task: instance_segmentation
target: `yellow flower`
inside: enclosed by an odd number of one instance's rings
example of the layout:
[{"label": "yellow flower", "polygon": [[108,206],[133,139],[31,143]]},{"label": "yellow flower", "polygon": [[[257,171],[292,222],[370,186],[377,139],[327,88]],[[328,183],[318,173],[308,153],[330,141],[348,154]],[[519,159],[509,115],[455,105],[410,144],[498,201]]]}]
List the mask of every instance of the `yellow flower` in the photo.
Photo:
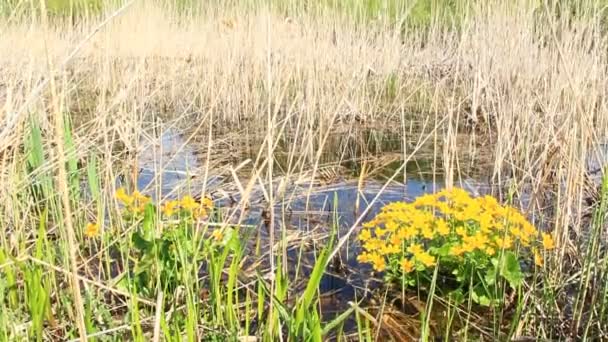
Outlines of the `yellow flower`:
[{"label": "yellow flower", "polygon": [[193,217],[197,219],[199,218],[203,218],[207,217],[207,212],[206,208],[202,206],[198,206],[192,210],[193,216]]},{"label": "yellow flower", "polygon": [[490,215],[486,213],[487,214],[482,214],[479,219],[479,225],[482,232],[486,233],[490,233],[495,226],[494,218]]},{"label": "yellow flower", "polygon": [[520,237],[520,241],[524,247],[529,247],[530,243],[530,239],[527,235],[523,235]]},{"label": "yellow flower", "polygon": [[380,249],[384,244],[385,243],[381,240],[372,238],[364,243],[363,248],[369,251],[376,251]]},{"label": "yellow flower", "polygon": [[370,262],[369,255],[368,253],[364,252],[357,256],[357,261],[360,263],[366,263]]},{"label": "yellow flower", "polygon": [[118,188],[115,194],[116,199],[123,203],[125,205],[129,206],[134,202],[134,198],[133,197],[128,195],[125,190],[124,188]]},{"label": "yellow flower", "polygon": [[486,249],[485,250],[488,255],[491,256],[495,255],[496,251],[491,247],[486,247]]},{"label": "yellow flower", "polygon": [[513,227],[511,227],[510,232],[513,236],[517,238],[521,238],[523,235],[523,234],[522,230],[515,226]]},{"label": "yellow flower", "polygon": [[204,197],[201,202],[202,206],[209,209],[213,208],[214,204],[213,200],[212,199],[208,197]]},{"label": "yellow flower", "polygon": [[399,227],[399,225],[393,221],[387,221],[385,224],[385,229],[389,232],[396,232]]},{"label": "yellow flower", "polygon": [[99,225],[95,223],[90,222],[86,225],[85,234],[86,236],[90,238],[94,238],[94,237],[98,236],[99,232]]},{"label": "yellow flower", "polygon": [[401,240],[397,235],[393,235],[392,237],[391,235],[390,243],[397,246],[401,246]]},{"label": "yellow flower", "polygon": [[368,229],[364,229],[360,232],[359,236],[359,240],[363,242],[367,241],[372,238],[371,233]]},{"label": "yellow flower", "polygon": [[140,214],[144,212],[145,208],[145,204],[141,204],[132,208],[132,212],[135,214]]},{"label": "yellow flower", "polygon": [[543,266],[544,263],[541,254],[536,251],[534,253],[534,261],[537,266]]},{"label": "yellow flower", "polygon": [[428,239],[432,239],[434,235],[434,233],[432,229],[428,226],[424,226],[421,230],[421,234],[424,238]]},{"label": "yellow flower", "polygon": [[178,202],[174,200],[170,200],[172,201],[169,201],[164,204],[161,209],[164,215],[168,217],[172,216],[175,212],[176,207],[178,206]]},{"label": "yellow flower", "polygon": [[379,223],[376,216],[376,219],[370,221],[363,224],[362,227],[365,229],[370,229],[372,228]]},{"label": "yellow flower", "polygon": [[212,233],[212,237],[213,237],[215,241],[219,241],[222,240],[223,236],[223,232],[222,234],[221,230],[217,229]]},{"label": "yellow flower", "polygon": [[484,234],[480,233],[476,233],[476,234],[472,236],[471,242],[474,247],[474,248],[481,249],[485,248],[485,246],[488,242],[488,239]]},{"label": "yellow flower", "polygon": [[511,248],[512,244],[512,239],[507,235],[503,236],[505,237],[497,237],[495,240],[497,247],[501,249],[507,249]]},{"label": "yellow flower", "polygon": [[456,233],[461,236],[463,236],[461,237],[467,236],[467,230],[462,226],[460,226],[456,228]]},{"label": "yellow flower", "polygon": [[407,240],[417,235],[416,230],[409,226],[405,226],[403,227],[397,231],[397,236],[402,240]]},{"label": "yellow flower", "polygon": [[463,254],[465,252],[462,246],[453,246],[450,250],[450,254],[453,256],[459,256]]},{"label": "yellow flower", "polygon": [[448,235],[450,232],[449,226],[448,225],[445,220],[442,220],[440,219],[436,221],[436,231],[442,236]]},{"label": "yellow flower", "polygon": [[381,250],[381,254],[386,255],[395,254],[400,252],[401,250],[400,246],[396,244],[390,244],[382,246]]},{"label": "yellow flower", "polygon": [[528,237],[533,236],[534,236],[537,234],[536,230],[533,225],[526,221],[522,224],[522,228],[523,234]]},{"label": "yellow flower", "polygon": [[387,234],[387,230],[385,229],[383,229],[379,227],[378,226],[375,230],[375,233],[377,237],[381,237]]},{"label": "yellow flower", "polygon": [[136,190],[133,194],[132,196],[135,200],[141,204],[145,204],[149,202],[150,202],[151,198],[148,196],[142,194],[138,191]]},{"label": "yellow flower", "polygon": [[463,216],[466,221],[466,219],[477,220],[481,214],[480,207],[474,204],[475,205],[470,205],[465,208],[462,213]]},{"label": "yellow flower", "polygon": [[421,245],[419,244],[413,244],[407,248],[407,252],[408,252],[417,257],[417,256],[422,254],[424,252]]},{"label": "yellow flower", "polygon": [[493,197],[489,195],[485,195],[485,196],[479,199],[479,201],[487,210],[492,211],[496,209],[499,205],[497,200]]},{"label": "yellow flower", "polygon": [[439,211],[446,215],[452,215],[453,213],[453,211],[449,204],[444,202],[438,202],[436,206]]},{"label": "yellow flower", "polygon": [[198,207],[199,206],[197,202],[194,199],[194,198],[189,195],[187,195],[183,197],[180,202],[181,207],[187,210],[191,211]]},{"label": "yellow flower", "polygon": [[462,189],[456,188],[454,188],[446,194],[446,198],[451,200],[456,203],[460,205],[467,205],[471,203],[472,199],[469,194],[469,193]]},{"label": "yellow flower", "polygon": [[404,273],[410,273],[414,268],[415,264],[411,260],[404,258],[401,262],[401,267]]},{"label": "yellow flower", "polygon": [[430,194],[426,194],[417,198],[414,202],[413,205],[419,207],[429,206],[433,206],[436,202],[437,200],[435,196]]},{"label": "yellow flower", "polygon": [[468,242],[464,241],[462,245],[462,252],[465,253],[473,252],[474,251],[476,247],[475,244],[470,241]]},{"label": "yellow flower", "polygon": [[435,265],[435,257],[434,257],[427,252],[423,252],[416,256],[415,258],[427,267],[430,267]]},{"label": "yellow flower", "polygon": [[384,257],[383,257],[378,254],[370,254],[369,256],[369,260],[371,263],[374,270],[379,272],[383,272],[386,267],[386,263]]},{"label": "yellow flower", "polygon": [[543,248],[547,250],[549,250],[555,248],[554,240],[553,239],[551,235],[546,233],[542,233],[542,240]]}]

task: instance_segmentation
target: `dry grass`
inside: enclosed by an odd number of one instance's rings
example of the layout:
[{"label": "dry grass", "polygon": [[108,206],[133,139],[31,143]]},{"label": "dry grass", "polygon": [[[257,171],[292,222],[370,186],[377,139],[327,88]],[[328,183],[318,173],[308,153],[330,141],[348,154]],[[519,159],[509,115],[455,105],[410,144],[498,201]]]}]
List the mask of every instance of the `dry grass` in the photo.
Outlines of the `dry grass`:
[{"label": "dry grass", "polygon": [[[550,223],[540,222],[561,237],[562,256],[583,240],[572,240],[587,231],[589,223],[582,219],[588,195],[586,162],[597,152],[596,145],[607,140],[608,118],[607,44],[599,18],[591,9],[582,17],[554,17],[549,6],[534,8],[524,0],[513,6],[498,1],[473,7],[466,19],[453,29],[431,26],[427,32],[405,30],[387,21],[361,23],[330,11],[286,17],[273,10],[207,7],[198,15],[177,14],[150,2],[139,2],[103,27],[66,68],[56,68],[100,21],[90,18],[77,25],[60,22],[47,28],[41,21],[22,19],[0,22],[0,93],[0,118],[8,124],[0,134],[3,153],[0,198],[5,211],[12,211],[10,226],[14,228],[11,238],[23,243],[31,237],[25,224],[18,219],[28,215],[29,205],[13,208],[10,204],[28,182],[14,182],[21,156],[18,148],[26,135],[27,115],[16,117],[33,89],[52,75],[58,91],[45,90],[24,112],[36,114],[48,136],[52,136],[52,114],[60,110],[70,113],[76,124],[77,153],[83,157],[95,150],[102,157],[104,189],[112,189],[117,160],[130,160],[140,141],[152,127],[174,125],[203,147],[203,175],[213,174],[214,146],[251,143],[258,158],[249,177],[239,180],[234,172],[227,172],[244,198],[258,182],[269,202],[279,201],[269,185],[279,173],[288,175],[319,168],[329,134],[367,129],[390,131],[402,135],[404,160],[414,151],[411,142],[427,139],[433,146],[434,162],[449,181],[458,182],[464,167],[462,157],[483,153],[500,192],[513,185],[531,215],[541,217],[545,206],[554,207]],[[278,144],[286,145],[287,169],[270,168]],[[559,285],[562,269],[558,265],[547,286]],[[0,246],[14,251],[5,238]],[[534,329],[534,319],[521,333]],[[63,160],[50,155],[49,164]],[[54,109],[51,99],[59,101]]]}]

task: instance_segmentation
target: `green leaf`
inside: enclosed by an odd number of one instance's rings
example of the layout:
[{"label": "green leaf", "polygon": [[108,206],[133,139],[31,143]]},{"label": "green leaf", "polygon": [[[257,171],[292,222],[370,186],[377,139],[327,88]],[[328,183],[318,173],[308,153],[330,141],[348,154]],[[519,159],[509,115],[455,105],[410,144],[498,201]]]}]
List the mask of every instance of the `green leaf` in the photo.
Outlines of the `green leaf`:
[{"label": "green leaf", "polygon": [[143,231],[146,238],[146,239],[150,240],[153,238],[154,234],[154,226],[155,212],[155,208],[153,204],[149,203],[145,206],[144,212],[144,216],[142,224]]},{"label": "green leaf", "polygon": [[462,289],[458,289],[449,293],[449,296],[451,300],[455,302],[456,306],[457,305],[464,303],[465,299]]},{"label": "green leaf", "polygon": [[153,242],[146,240],[139,232],[135,232],[132,236],[132,241],[135,247],[139,250],[144,254],[150,251],[153,247]]},{"label": "green leaf", "polygon": [[98,200],[101,196],[99,183],[100,185],[99,176],[97,170],[97,158],[95,154],[92,154],[87,164],[87,179],[91,194],[94,199]]},{"label": "green leaf", "polygon": [[491,266],[485,274],[484,279],[486,283],[487,286],[491,286],[495,284],[496,282],[497,274],[497,270],[495,266],[493,265]]},{"label": "green leaf", "polygon": [[506,252],[504,256],[503,263],[501,269],[501,276],[505,278],[511,287],[514,288],[520,286],[523,280],[523,276],[519,262],[517,256],[512,252]]},{"label": "green leaf", "polygon": [[240,249],[240,240],[234,229],[230,227],[228,227],[224,229],[223,244],[230,250],[234,252],[238,252]]},{"label": "green leaf", "polygon": [[433,248],[436,255],[440,257],[448,257],[450,252],[451,246],[450,244],[445,244],[439,248]]},{"label": "green leaf", "polygon": [[490,306],[492,301],[487,296],[483,295],[479,295],[474,292],[473,291],[472,296],[473,301],[482,306]]}]

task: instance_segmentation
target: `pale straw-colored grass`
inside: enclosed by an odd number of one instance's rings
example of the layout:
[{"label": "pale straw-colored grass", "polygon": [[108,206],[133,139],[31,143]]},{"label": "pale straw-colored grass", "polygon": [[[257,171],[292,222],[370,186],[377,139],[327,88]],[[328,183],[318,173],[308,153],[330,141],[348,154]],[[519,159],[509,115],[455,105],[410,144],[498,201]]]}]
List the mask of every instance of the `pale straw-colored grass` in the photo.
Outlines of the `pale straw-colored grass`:
[{"label": "pale straw-colored grass", "polygon": [[[434,146],[435,163],[454,184],[459,181],[463,155],[483,152],[490,155],[486,168],[504,190],[509,184],[532,199],[528,212],[535,215],[547,204],[539,200],[548,193],[556,214],[548,228],[556,231],[561,247],[574,243],[572,232],[583,233],[589,224],[581,219],[585,206],[586,160],[596,151],[594,147],[608,138],[607,45],[599,14],[591,7],[579,17],[547,15],[553,10],[548,6],[533,7],[528,1],[517,1],[517,6],[495,1],[472,6],[465,19],[451,26],[442,21],[424,31],[408,30],[384,19],[364,23],[330,11],[285,14],[269,8],[248,9],[232,6],[204,5],[200,13],[178,13],[149,2],[138,2],[102,27],[69,64],[61,68],[62,62],[102,20],[91,17],[78,24],[58,21],[48,27],[29,17],[0,22],[0,118],[16,125],[0,126],[3,150],[19,146],[25,135],[27,116],[15,117],[31,93],[42,81],[54,76],[56,92],[43,91],[24,113],[35,113],[50,137],[54,99],[78,125],[76,136],[79,155],[84,156],[93,150],[101,153],[105,189],[111,190],[117,159],[126,159],[117,146],[134,151],[142,134],[160,120],[184,128],[184,134],[202,143],[205,158],[212,158],[212,148],[226,134],[247,132],[253,141],[261,141],[251,177],[245,181],[231,174],[244,198],[258,182],[270,203],[281,201],[268,185],[280,173],[295,173],[319,168],[320,153],[330,133],[368,127],[400,133],[404,142],[428,140]],[[287,171],[270,168],[276,144],[283,139],[290,142]],[[9,203],[25,184],[5,175],[0,180],[2,203]],[[2,169],[9,174],[16,173],[15,165],[21,161],[17,147],[9,153],[17,158],[3,158]],[[27,214],[28,206],[23,206],[23,213],[11,213],[12,220]],[[403,150],[404,158],[415,150]],[[475,124],[470,131],[464,123]]]}]

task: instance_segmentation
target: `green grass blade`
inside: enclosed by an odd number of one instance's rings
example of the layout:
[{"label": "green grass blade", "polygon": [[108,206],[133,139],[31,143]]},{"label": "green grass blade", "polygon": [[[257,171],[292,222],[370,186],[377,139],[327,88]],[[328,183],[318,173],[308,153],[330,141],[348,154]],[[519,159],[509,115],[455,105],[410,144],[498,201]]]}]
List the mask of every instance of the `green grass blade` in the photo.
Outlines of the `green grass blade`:
[{"label": "green grass blade", "polygon": [[352,307],[342,313],[324,326],[321,333],[324,337],[325,336],[342,324],[352,315],[354,311],[354,307]]}]

